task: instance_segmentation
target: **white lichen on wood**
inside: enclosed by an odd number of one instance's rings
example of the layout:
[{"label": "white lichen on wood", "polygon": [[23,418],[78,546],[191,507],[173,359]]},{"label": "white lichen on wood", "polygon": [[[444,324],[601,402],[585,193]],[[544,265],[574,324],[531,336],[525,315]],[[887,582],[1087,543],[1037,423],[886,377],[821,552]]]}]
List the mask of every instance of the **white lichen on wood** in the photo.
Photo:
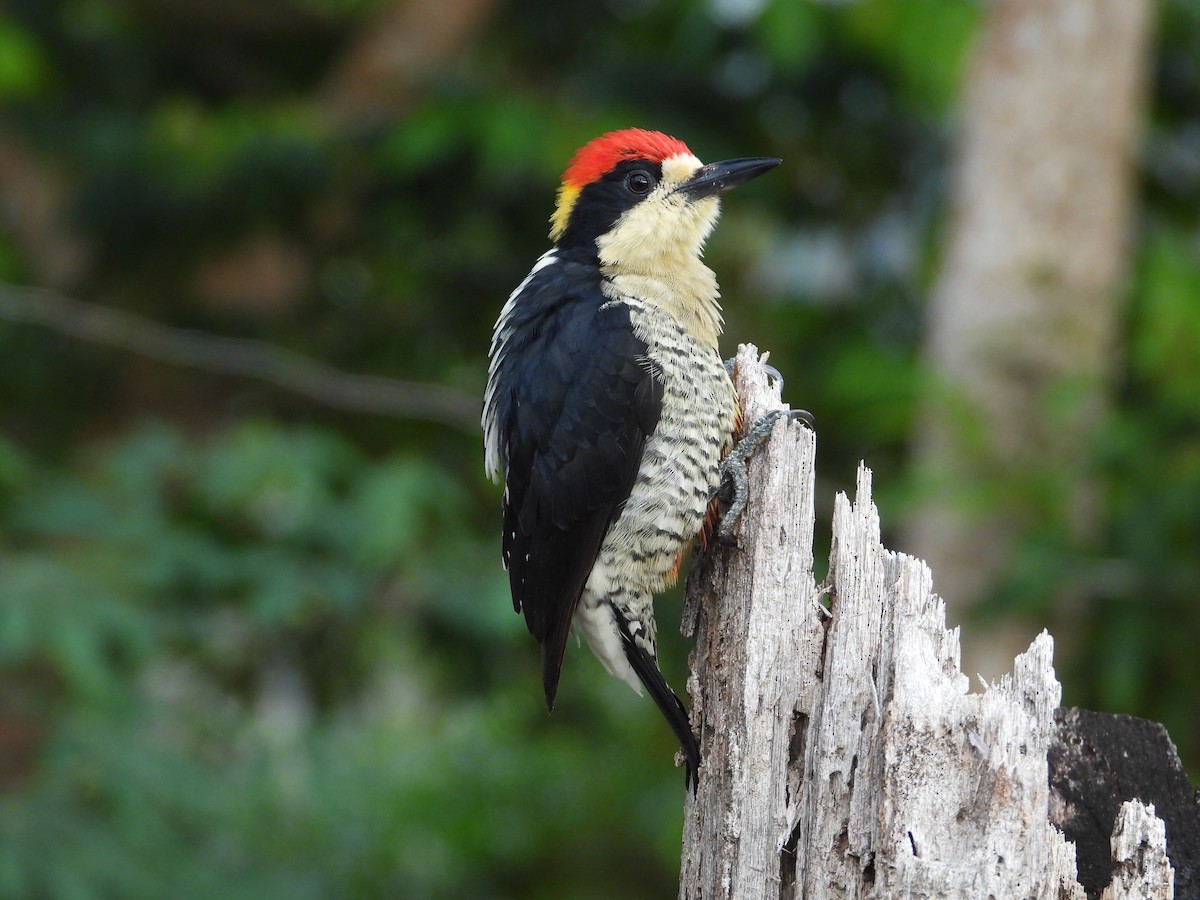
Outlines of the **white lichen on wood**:
[{"label": "white lichen on wood", "polygon": [[[704,758],[698,791],[687,800],[680,891],[681,898],[773,898],[1014,897],[1085,898],[1076,878],[1075,849],[1048,820],[1047,752],[1062,691],[1052,669],[1053,640],[1043,632],[1015,662],[1013,673],[974,695],[960,670],[958,631],[945,628],[945,609],[924,562],[884,548],[866,466],[858,472],[856,499],[836,497],[828,584],[819,588],[813,577],[815,435],[801,424],[782,419],[750,465],[751,500],[736,531],[737,547],[715,547],[699,561],[688,584],[687,629],[695,639],[689,688]],[[752,345],[740,348],[735,376],[747,423],[782,404]],[[1133,833],[1132,876],[1162,882],[1156,849],[1165,861],[1165,839],[1156,840],[1153,829],[1132,818],[1122,832]]]}]

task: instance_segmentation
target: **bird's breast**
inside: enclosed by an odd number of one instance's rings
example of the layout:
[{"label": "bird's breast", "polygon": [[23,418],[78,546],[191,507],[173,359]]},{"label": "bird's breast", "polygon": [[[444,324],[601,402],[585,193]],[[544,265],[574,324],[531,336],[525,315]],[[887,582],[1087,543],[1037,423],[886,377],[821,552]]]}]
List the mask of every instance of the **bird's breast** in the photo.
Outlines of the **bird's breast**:
[{"label": "bird's breast", "polygon": [[702,346],[716,350],[723,326],[718,287],[714,273],[693,255],[680,258],[642,266],[632,266],[625,262],[619,265],[601,265],[602,291],[609,297],[627,301],[636,306],[653,308],[663,313]]},{"label": "bird's breast", "polygon": [[612,571],[629,568],[624,577],[641,579],[645,588],[656,593],[673,581],[678,553],[698,534],[712,493],[718,485],[720,463],[732,440],[736,409],[734,389],[716,347],[702,345],[660,308],[631,300],[631,319],[638,336],[648,345],[646,365],[654,370],[664,385],[661,413],[655,430],[648,436],[634,486],[605,540],[600,560]]}]

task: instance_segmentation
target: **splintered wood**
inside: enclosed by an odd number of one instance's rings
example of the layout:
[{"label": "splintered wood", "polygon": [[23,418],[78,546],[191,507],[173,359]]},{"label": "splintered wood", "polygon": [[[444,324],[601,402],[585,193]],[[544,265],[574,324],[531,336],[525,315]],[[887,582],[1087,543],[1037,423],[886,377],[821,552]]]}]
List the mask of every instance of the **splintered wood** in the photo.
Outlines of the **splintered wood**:
[{"label": "splintered wood", "polygon": [[[960,669],[958,630],[946,630],[944,602],[932,591],[932,575],[923,561],[883,548],[868,468],[859,467],[855,500],[835,497],[829,579],[819,587],[813,577],[815,434],[801,423],[782,418],[750,464],[750,502],[736,530],[736,546],[714,546],[695,566],[688,585],[685,631],[695,640],[688,686],[704,755],[698,790],[686,800],[680,898],[696,899],[937,897],[1085,899],[1076,877],[1075,849],[1049,821],[1047,755],[1061,694],[1052,666],[1053,640],[1044,632],[1016,659],[1012,673],[975,694]],[[1104,897],[1171,898],[1173,890],[1162,822],[1145,806],[1126,804],[1116,824],[1112,848],[1117,869]],[[780,403],[780,384],[767,377],[756,347],[741,346],[734,375],[747,425]]]}]

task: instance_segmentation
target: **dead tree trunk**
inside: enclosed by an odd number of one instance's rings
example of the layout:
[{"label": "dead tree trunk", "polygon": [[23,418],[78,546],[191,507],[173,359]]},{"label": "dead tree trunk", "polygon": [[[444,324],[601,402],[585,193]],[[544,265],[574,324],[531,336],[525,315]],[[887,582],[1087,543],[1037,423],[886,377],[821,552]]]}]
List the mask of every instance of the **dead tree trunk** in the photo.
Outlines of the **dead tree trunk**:
[{"label": "dead tree trunk", "polygon": [[[1085,898],[1077,876],[1075,846],[1051,823],[1047,756],[1056,735],[1055,715],[1062,692],[1052,669],[1053,639],[1043,632],[1016,661],[1011,674],[973,694],[959,668],[959,631],[945,629],[943,601],[932,592],[932,574],[922,561],[883,548],[868,468],[860,468],[855,501],[836,497],[829,582],[818,588],[812,574],[815,436],[804,426],[783,420],[750,464],[751,501],[737,531],[737,547],[716,548],[700,560],[689,581],[685,628],[695,638],[689,686],[704,759],[697,793],[686,801],[680,898],[872,898],[913,897]],[[1172,897],[1173,879],[1162,822],[1152,808],[1133,802],[1120,809],[1112,836],[1111,858],[1119,864],[1105,897]],[[751,345],[740,350],[735,378],[748,422],[781,403]]]}]

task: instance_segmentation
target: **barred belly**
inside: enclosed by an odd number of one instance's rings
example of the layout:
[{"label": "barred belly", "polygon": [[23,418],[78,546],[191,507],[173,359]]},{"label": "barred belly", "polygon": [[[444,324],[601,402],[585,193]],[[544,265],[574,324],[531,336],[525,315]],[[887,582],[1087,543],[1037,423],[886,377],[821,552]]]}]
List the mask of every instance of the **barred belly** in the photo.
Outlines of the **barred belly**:
[{"label": "barred belly", "polygon": [[638,641],[652,656],[656,656],[656,638],[652,607],[653,595],[674,583],[680,554],[700,531],[712,492],[718,487],[720,462],[731,442],[737,406],[732,384],[716,348],[702,346],[671,317],[652,306],[632,302],[632,317],[637,334],[649,344],[647,364],[657,371],[665,387],[659,423],[647,440],[632,492],[609,529],[576,611],[576,620],[593,651],[609,671],[641,693],[641,683],[627,661],[614,625],[612,606],[619,608],[628,624],[631,639]]}]

